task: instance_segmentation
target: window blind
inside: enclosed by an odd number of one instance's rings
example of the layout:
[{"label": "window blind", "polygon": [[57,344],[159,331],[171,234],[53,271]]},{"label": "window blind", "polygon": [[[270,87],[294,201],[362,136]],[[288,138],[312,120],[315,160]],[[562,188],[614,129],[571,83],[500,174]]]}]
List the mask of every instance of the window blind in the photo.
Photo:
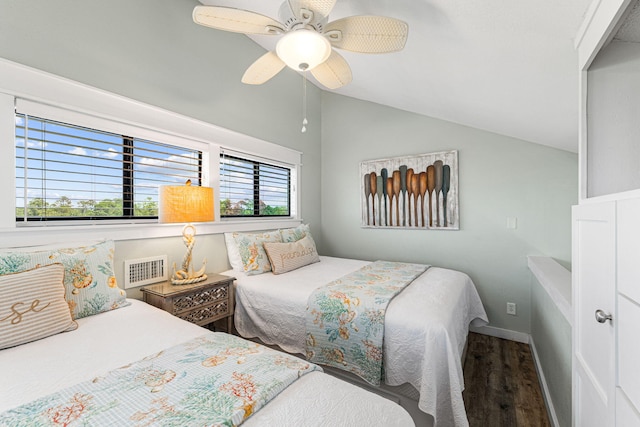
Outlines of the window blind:
[{"label": "window blind", "polygon": [[70,124],[24,114],[16,112],[15,119],[16,170],[16,220],[21,221],[37,221],[61,219],[157,218],[158,185],[182,184],[189,178],[194,185],[201,185],[202,167],[202,152],[196,150]]},{"label": "window blind", "polygon": [[248,217],[291,216],[291,168],[237,155],[230,155],[222,151],[220,157],[220,217]]}]

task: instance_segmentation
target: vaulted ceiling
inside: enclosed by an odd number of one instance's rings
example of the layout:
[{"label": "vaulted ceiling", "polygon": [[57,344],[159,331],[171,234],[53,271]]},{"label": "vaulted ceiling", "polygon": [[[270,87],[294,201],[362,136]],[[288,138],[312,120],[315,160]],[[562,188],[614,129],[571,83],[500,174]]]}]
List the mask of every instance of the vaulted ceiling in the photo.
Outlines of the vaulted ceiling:
[{"label": "vaulted ceiling", "polygon": [[[338,0],[329,17],[329,21],[352,15],[385,15],[403,20],[409,24],[409,36],[404,51],[389,54],[371,55],[340,51],[352,68],[353,83],[334,91],[339,94],[473,127],[577,153],[578,139],[578,67],[574,41],[592,0],[540,0],[533,2],[502,0],[467,1],[453,0]],[[227,6],[254,11],[276,19],[283,0],[200,0],[203,4]],[[279,36],[250,36],[268,51],[274,49]]]}]

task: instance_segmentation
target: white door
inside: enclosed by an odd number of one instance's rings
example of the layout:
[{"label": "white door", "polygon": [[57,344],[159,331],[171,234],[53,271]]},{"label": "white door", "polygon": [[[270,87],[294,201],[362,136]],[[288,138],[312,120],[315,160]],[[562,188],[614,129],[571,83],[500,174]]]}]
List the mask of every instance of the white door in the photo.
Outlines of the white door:
[{"label": "white door", "polygon": [[[605,319],[610,315],[615,319],[616,267],[616,214],[615,202],[607,202],[573,206],[573,251],[572,255],[573,275],[572,282],[573,330],[573,421],[575,426],[584,427],[594,426],[601,427],[614,425],[615,413],[615,375],[614,332],[613,321]],[[595,313],[599,312],[599,321]]]},{"label": "white door", "polygon": [[617,230],[617,315],[616,319],[617,337],[617,370],[618,374],[616,400],[616,422],[618,426],[640,426],[640,370],[637,365],[640,360],[640,285],[640,229],[640,197],[617,201],[617,218],[616,222]]}]

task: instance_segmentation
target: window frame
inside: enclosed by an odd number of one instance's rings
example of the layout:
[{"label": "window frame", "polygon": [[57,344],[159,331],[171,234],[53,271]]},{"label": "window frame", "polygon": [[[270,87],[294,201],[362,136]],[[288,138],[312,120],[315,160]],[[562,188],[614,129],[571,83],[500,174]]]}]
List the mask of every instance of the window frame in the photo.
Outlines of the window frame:
[{"label": "window frame", "polygon": [[[131,134],[130,129],[136,129],[140,138],[158,140],[154,135],[164,135],[163,142],[180,146],[176,141],[182,141],[189,147],[200,149],[203,153],[203,185],[215,188],[215,211],[219,213],[218,188],[219,179],[218,160],[221,144],[243,154],[278,160],[293,165],[292,174],[291,218],[220,218],[216,215],[215,222],[198,224],[198,235],[204,235],[235,231],[251,231],[298,226],[302,221],[301,214],[300,184],[302,161],[302,152],[290,148],[226,129],[216,125],[154,106],[0,58],[0,149],[4,155],[0,156],[0,194],[7,203],[0,204],[0,247],[28,246],[68,241],[109,238],[120,241],[180,236],[183,224],[158,224],[156,219],[140,220],[136,222],[101,220],[97,228],[95,222],[68,221],[33,223],[17,228],[15,218],[15,114],[17,103],[28,103],[37,109],[56,109],[62,116],[51,118],[66,122],[73,120],[69,116],[80,115],[90,123],[75,122],[90,127],[114,130],[94,124],[103,121],[118,127],[118,133]],[[21,110],[37,116],[37,112]]]},{"label": "window frame", "polygon": [[[252,218],[292,218],[292,200],[295,193],[295,187],[293,177],[295,176],[294,165],[285,164],[272,159],[260,158],[231,150],[222,148],[220,151],[220,159],[226,157],[253,164],[254,169],[253,178],[253,215],[224,215],[218,209],[221,219],[229,219],[246,220]],[[268,215],[260,214],[259,210],[260,194],[259,171],[260,165],[269,166],[288,170],[287,197],[287,206],[288,214],[280,215]],[[222,176],[220,176],[219,195],[221,201],[222,199]],[[222,164],[218,170],[222,172]]]},{"label": "window frame", "polygon": [[[132,220],[157,219],[159,215],[135,215],[136,194],[145,194],[144,185],[138,185],[135,181],[144,182],[144,178],[135,178],[135,165],[139,163],[144,155],[136,153],[136,148],[141,152],[151,151],[162,156],[162,147],[167,147],[166,155],[170,155],[172,149],[183,150],[188,150],[193,154],[197,154],[197,165],[192,165],[198,169],[197,176],[186,176],[184,180],[188,179],[200,185],[203,175],[202,159],[203,155],[200,150],[167,144],[162,141],[151,141],[132,135],[124,135],[78,125],[74,123],[65,123],[47,118],[31,116],[16,110],[16,139],[23,138],[24,142],[19,150],[24,150],[24,155],[18,157],[18,148],[16,144],[16,159],[22,159],[24,164],[21,168],[26,175],[20,178],[24,181],[23,195],[16,194],[16,201],[21,199],[25,205],[23,215],[18,215],[16,208],[16,225],[21,226],[29,222],[87,221],[124,220]],[[123,158],[113,165],[119,165],[121,188],[120,197],[114,196],[122,199],[122,208],[121,215],[103,216],[28,216],[27,190],[37,188],[37,182],[43,180],[48,183],[48,178],[29,177],[26,172],[33,169],[27,166],[27,160],[32,158],[29,154],[30,149],[28,143],[32,140],[32,119],[36,123],[50,124],[61,129],[69,138],[78,138],[73,136],[74,130],[84,133],[85,129],[92,134],[101,134],[121,143],[116,145],[105,140],[104,144],[119,147],[119,155]],[[53,156],[64,153],[58,149],[53,151],[42,147],[35,149],[36,153],[49,153]],[[18,118],[24,120],[22,136],[18,136]],[[60,142],[51,141],[56,145],[70,146],[66,138]],[[43,170],[36,168],[36,175],[38,170],[42,170],[45,177],[51,169],[43,166]],[[87,162],[94,158],[99,160],[99,156],[87,156]],[[37,135],[42,132],[39,126],[33,132]],[[91,139],[81,139],[80,143],[89,142]],[[101,176],[102,172],[96,169],[96,176]],[[174,184],[169,182],[161,185],[177,185],[177,180]],[[97,151],[102,151],[105,147],[95,147]],[[166,179],[167,175],[162,173],[158,176]],[[36,182],[35,186],[28,182],[31,180]],[[43,140],[35,139],[44,143],[50,140]],[[85,192],[85,188],[80,188],[79,192]],[[52,188],[46,191],[56,191]],[[45,194],[43,200],[48,200]],[[83,161],[79,160],[77,165]],[[106,185],[104,181],[100,184]]]}]

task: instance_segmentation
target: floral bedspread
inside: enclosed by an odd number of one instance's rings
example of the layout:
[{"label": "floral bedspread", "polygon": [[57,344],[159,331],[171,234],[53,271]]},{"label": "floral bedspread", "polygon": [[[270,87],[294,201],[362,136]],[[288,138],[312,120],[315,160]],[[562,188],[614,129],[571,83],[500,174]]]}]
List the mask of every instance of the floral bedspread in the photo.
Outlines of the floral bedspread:
[{"label": "floral bedspread", "polygon": [[0,426],[96,426],[119,425],[144,426],[237,426],[301,376],[320,368],[305,361],[228,334],[212,332],[110,372],[104,376],[77,385],[0,414]]},{"label": "floral bedspread", "polygon": [[416,278],[430,267],[427,265],[377,261],[364,266],[360,269],[315,290],[308,299],[306,322],[306,358],[315,363],[328,365],[354,373],[373,385],[379,385],[382,378],[382,349],[384,334],[384,318],[387,307],[392,298],[400,292]]}]

